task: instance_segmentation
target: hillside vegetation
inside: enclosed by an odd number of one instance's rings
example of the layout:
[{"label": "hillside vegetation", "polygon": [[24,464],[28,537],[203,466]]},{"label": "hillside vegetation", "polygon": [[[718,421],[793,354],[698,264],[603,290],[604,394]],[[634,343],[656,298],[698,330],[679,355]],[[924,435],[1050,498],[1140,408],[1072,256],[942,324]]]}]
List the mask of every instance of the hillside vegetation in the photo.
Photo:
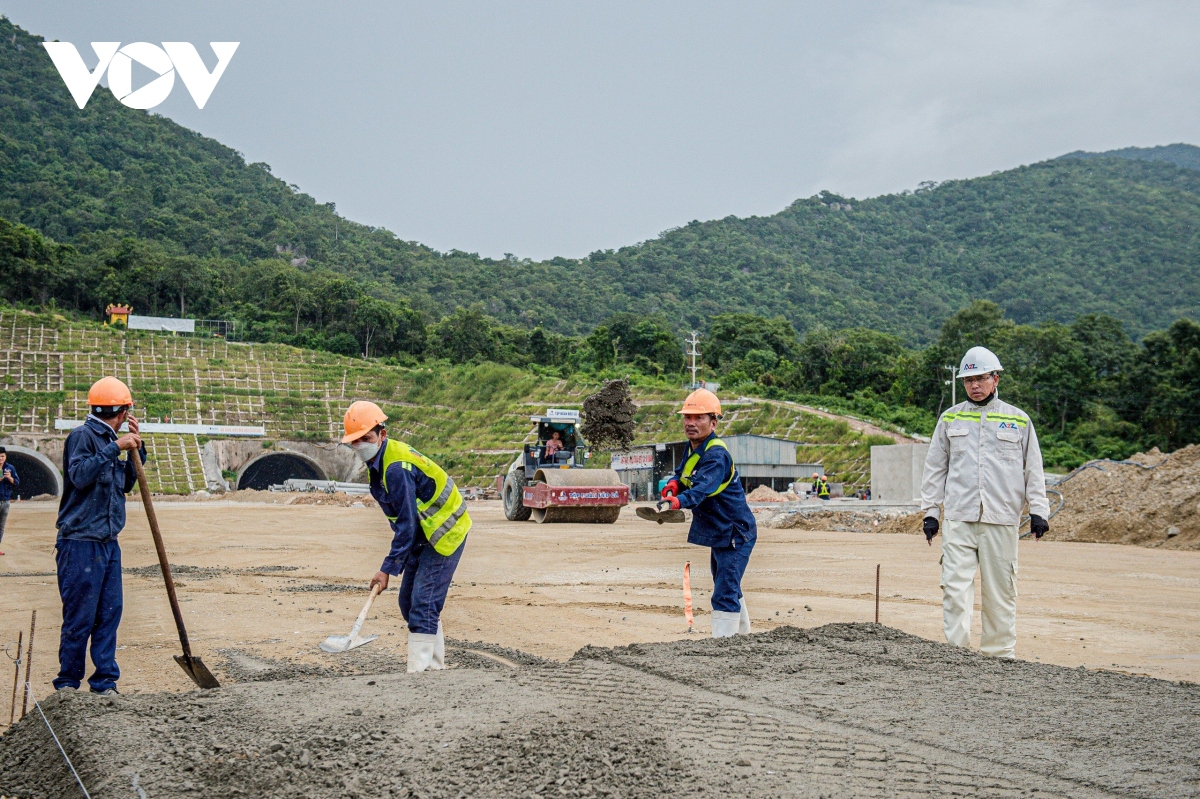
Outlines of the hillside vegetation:
[{"label": "hillside vegetation", "polygon": [[247,338],[286,341],[343,352],[423,355],[427,327],[458,307],[471,307],[509,326],[563,334],[586,334],[616,313],[660,314],[672,329],[705,328],[711,316],[728,311],[785,317],[799,332],[866,326],[898,337],[908,346],[932,342],[942,322],[975,299],[991,299],[1015,322],[1069,321],[1082,313],[1107,313],[1137,336],[1200,312],[1197,237],[1200,226],[1200,176],[1195,149],[1183,145],[1136,160],[1130,153],[1057,159],[979,178],[924,185],[915,192],[858,200],[827,193],[798,201],[773,216],[689,223],[649,241],[581,259],[491,260],[460,252],[441,253],[383,230],[355,224],[231,149],[158,116],[126,108],[100,88],[83,111],[76,107],[37,38],[0,19],[0,216],[41,234],[27,242],[21,270],[5,273],[1,290],[10,301],[47,303],[93,315],[114,299],[133,303],[139,312],[238,319]]},{"label": "hillside vegetation", "polygon": [[[436,459],[464,485],[485,485],[504,470],[533,432],[529,417],[551,406],[577,408],[601,383],[586,374],[565,379],[495,363],[459,364],[435,360],[414,369],[275,344],[239,344],[217,339],[178,337],[69,321],[61,316],[0,309],[0,349],[7,353],[8,367],[0,378],[0,434],[52,435],[55,419],[82,419],[87,414],[86,391],[99,376],[113,374],[125,380],[132,389],[141,419],[185,423],[266,426],[266,441],[293,440],[336,443],[340,439],[342,413],[354,399],[378,401],[390,418],[389,430]],[[869,483],[869,444],[892,441],[853,432],[847,423],[761,401],[747,400],[728,404],[725,429],[729,432],[777,435],[802,443],[801,459],[824,464],[827,472],[857,489]],[[150,437],[149,477],[155,490],[176,493],[205,486],[198,459],[202,437],[158,434]],[[684,437],[676,411],[686,390],[635,375],[632,390],[637,405],[637,443],[677,441]],[[592,465],[607,465],[608,454],[600,451]]]}]

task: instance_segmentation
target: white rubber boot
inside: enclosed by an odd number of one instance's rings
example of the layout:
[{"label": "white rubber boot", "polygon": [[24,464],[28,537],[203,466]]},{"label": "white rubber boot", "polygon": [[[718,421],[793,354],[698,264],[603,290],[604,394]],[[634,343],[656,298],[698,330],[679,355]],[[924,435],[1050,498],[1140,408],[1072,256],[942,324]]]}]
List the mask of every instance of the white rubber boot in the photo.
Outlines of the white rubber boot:
[{"label": "white rubber boot", "polygon": [[435,645],[431,663],[429,668],[432,670],[440,670],[445,669],[445,649],[443,627],[441,620],[439,620],[437,629]]},{"label": "white rubber boot", "polygon": [[431,668],[438,637],[436,634],[419,634],[410,632],[408,639],[407,672],[412,673],[425,671]]},{"label": "white rubber boot", "polygon": [[712,611],[712,634],[713,638],[733,637],[738,631],[740,614],[735,612]]},{"label": "white rubber boot", "polygon": [[744,596],[738,601],[740,602],[739,625],[737,631],[738,634],[751,634],[751,628],[750,619],[746,602]]}]

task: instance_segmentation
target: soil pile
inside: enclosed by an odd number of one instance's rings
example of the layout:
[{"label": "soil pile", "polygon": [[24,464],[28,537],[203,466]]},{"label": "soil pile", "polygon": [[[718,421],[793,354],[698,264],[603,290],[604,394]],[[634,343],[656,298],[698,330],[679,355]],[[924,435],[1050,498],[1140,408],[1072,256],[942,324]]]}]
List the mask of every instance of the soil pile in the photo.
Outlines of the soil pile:
[{"label": "soil pile", "polygon": [[[1130,457],[1137,465],[1102,461],[1079,468],[1052,489],[1061,491],[1064,502],[1063,508],[1051,520],[1048,538],[1052,540],[1133,544],[1176,549],[1200,550],[1200,445],[1192,445],[1166,456],[1156,449]],[[1052,509],[1058,500],[1050,495]]]},{"label": "soil pile", "polygon": [[921,513],[902,516],[886,516],[876,513],[849,511],[821,511],[803,512],[786,510],[763,518],[759,523],[763,526],[775,529],[797,529],[801,530],[897,534],[915,534],[921,532]]},{"label": "soil pile", "polygon": [[747,496],[747,500],[753,502],[780,502],[785,501],[784,496],[767,485],[760,485],[751,491]]},{"label": "soil pile", "polygon": [[[251,664],[252,680],[205,692],[104,697],[68,692],[46,698],[44,711],[93,796],[418,797],[651,797],[679,791],[698,796],[909,796],[1053,797],[1110,795],[1169,798],[1195,795],[1200,686],[993,658],[864,623],[807,629],[785,627],[757,635],[582,650],[568,663],[454,661],[449,671],[410,675],[398,672],[269,680],[270,663]],[[66,797],[79,792],[36,711],[0,739],[0,795]],[[955,713],[946,712],[947,696],[954,696]]]},{"label": "soil pile", "polygon": [[293,495],[286,504],[291,505],[320,505],[342,507],[365,507],[370,508],[377,507],[377,502],[370,495],[351,495],[341,492],[332,493],[316,492],[307,492]]},{"label": "soil pile", "polygon": [[583,403],[581,433],[590,446],[596,449],[628,450],[634,440],[636,407],[632,401],[627,379],[608,381],[602,389],[586,398]]}]

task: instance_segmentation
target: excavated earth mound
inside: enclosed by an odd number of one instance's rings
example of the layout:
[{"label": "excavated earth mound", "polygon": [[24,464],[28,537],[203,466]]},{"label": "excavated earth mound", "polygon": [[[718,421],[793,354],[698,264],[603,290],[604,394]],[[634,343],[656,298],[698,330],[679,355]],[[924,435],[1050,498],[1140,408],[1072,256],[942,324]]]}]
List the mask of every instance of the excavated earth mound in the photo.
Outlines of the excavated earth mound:
[{"label": "excavated earth mound", "polygon": [[[579,651],[567,664],[503,657],[451,658],[451,670],[414,675],[399,673],[244,682],[207,692],[108,697],[70,693],[47,698],[44,709],[93,797],[654,797],[669,794],[696,796],[897,797],[1188,797],[1200,792],[1200,686],[1116,674],[989,658],[875,625],[832,625],[810,630],[786,627],[758,635]],[[0,796],[76,797],[80,794],[37,712],[0,739]]]},{"label": "excavated earth mound", "polygon": [[[1063,507],[1051,518],[1048,540],[1128,544],[1186,550],[1200,549],[1200,445],[1192,445],[1165,456],[1156,449],[1130,457],[1135,464],[1100,461],[1079,468],[1050,490],[1062,493]],[[786,529],[915,534],[921,533],[923,513],[888,518],[869,513],[851,511],[785,512],[764,517],[763,526]],[[1049,498],[1052,509],[1059,504],[1052,492]]]},{"label": "excavated earth mound", "polygon": [[1079,469],[1056,487],[1062,493],[1065,504],[1052,520],[1049,538],[1057,540],[1134,544],[1175,549],[1200,549],[1200,445],[1192,445],[1165,456],[1156,449],[1129,458],[1142,466],[1103,462]]}]

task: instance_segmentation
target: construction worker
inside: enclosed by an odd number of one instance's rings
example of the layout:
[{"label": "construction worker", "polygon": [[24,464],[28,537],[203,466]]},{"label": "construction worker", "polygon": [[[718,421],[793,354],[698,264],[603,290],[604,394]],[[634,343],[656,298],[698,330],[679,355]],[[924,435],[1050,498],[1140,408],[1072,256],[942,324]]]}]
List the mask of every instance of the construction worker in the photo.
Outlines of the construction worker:
[{"label": "construction worker", "polygon": [[445,668],[443,627],[440,616],[471,525],[463,499],[452,478],[434,462],[399,440],[389,438],[384,425],[388,418],[375,403],[360,401],[353,403],[345,414],[343,443],[350,445],[368,467],[371,493],[390,523],[394,534],[391,550],[369,585],[386,591],[391,576],[403,575],[399,592],[399,607],[409,629],[407,671],[414,672]]},{"label": "construction worker", "polygon": [[686,399],[679,413],[683,415],[685,433],[690,445],[688,456],[678,466],[673,477],[662,489],[663,502],[672,509],[690,508],[693,512],[688,543],[711,547],[710,566],[714,583],[712,599],[712,633],[714,638],[751,633],[750,619],[741,584],[757,535],[756,522],[749,507],[728,447],[716,436],[715,427],[722,414],[719,399],[711,391],[702,388],[694,391]]},{"label": "construction worker", "polygon": [[812,476],[813,480],[811,488],[811,494],[823,500],[830,500],[830,492],[827,479],[815,471]]},{"label": "construction worker", "polygon": [[[14,491],[20,484],[20,479],[14,467],[7,462],[7,455],[5,447],[0,446],[0,543],[3,540],[10,504]],[[0,551],[0,556],[4,555],[4,551]]]},{"label": "construction worker", "polygon": [[[117,633],[123,610],[121,552],[116,538],[126,524],[125,496],[138,481],[132,453],[122,460],[120,453],[136,451],[144,464],[146,456],[137,421],[131,414],[133,399],[127,386],[116,377],[105,377],[93,384],[88,392],[89,416],[66,437],[63,454],[63,489],[58,513],[56,550],[57,582],[64,611],[59,650],[60,671],[53,684],[57,690],[79,689],[85,670],[85,657],[90,637],[94,673],[88,680],[92,693],[115,695],[120,672],[115,658]],[[119,436],[117,431],[127,421],[130,432]]]},{"label": "construction worker", "polygon": [[981,573],[982,601],[982,653],[1012,659],[1016,640],[1016,598],[1018,530],[1024,506],[1028,505],[1032,531],[1038,541],[1048,530],[1049,508],[1045,491],[1042,458],[1033,424],[1025,412],[996,398],[999,376],[1003,368],[995,354],[983,347],[973,347],[963,357],[959,371],[968,399],[943,413],[935,429],[925,463],[922,493],[925,537],[930,545],[939,531],[938,509],[943,506],[942,578],[944,629],[948,643],[969,648],[976,569]]}]

